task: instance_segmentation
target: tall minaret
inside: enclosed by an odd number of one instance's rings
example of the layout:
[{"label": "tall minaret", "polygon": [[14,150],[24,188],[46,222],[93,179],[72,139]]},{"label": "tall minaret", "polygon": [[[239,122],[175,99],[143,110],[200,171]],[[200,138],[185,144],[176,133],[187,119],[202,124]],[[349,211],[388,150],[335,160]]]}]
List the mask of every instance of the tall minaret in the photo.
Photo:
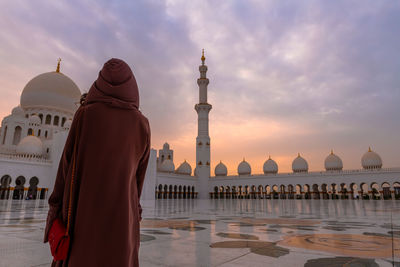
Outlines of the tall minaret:
[{"label": "tall minaret", "polygon": [[199,87],[199,103],[195,105],[195,109],[198,115],[198,135],[196,139],[196,172],[198,179],[198,186],[199,198],[208,198],[209,191],[208,186],[208,180],[210,176],[210,148],[209,125],[209,119],[208,114],[212,107],[211,105],[207,103],[207,87],[209,83],[209,79],[206,77],[207,67],[204,63],[205,63],[204,49],[203,50],[201,59],[202,63],[199,67],[200,74],[200,78],[198,78],[197,83]]}]

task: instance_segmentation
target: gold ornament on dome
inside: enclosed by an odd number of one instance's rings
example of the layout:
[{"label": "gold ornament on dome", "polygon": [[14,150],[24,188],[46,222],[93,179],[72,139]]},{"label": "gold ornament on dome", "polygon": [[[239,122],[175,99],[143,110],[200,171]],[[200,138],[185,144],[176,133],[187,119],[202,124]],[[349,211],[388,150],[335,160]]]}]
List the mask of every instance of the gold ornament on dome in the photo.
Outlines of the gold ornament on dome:
[{"label": "gold ornament on dome", "polygon": [[61,58],[58,58],[58,61],[56,71],[58,73],[60,73],[60,66]]}]

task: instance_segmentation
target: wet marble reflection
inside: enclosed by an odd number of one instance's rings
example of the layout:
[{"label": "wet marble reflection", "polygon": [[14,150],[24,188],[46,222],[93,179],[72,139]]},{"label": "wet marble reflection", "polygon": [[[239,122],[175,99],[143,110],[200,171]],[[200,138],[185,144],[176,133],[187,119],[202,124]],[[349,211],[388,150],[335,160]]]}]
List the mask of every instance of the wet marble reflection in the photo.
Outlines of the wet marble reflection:
[{"label": "wet marble reflection", "polygon": [[259,240],[258,236],[246,234],[234,233],[217,233],[216,235],[220,237],[236,239],[256,240]]},{"label": "wet marble reflection", "polygon": [[392,256],[392,248],[395,255],[400,254],[400,239],[393,239],[388,237],[350,234],[314,234],[310,235],[285,236],[283,241],[279,242],[280,245],[295,247],[311,250],[316,250],[345,255],[372,258],[378,257],[379,258],[387,258]]},{"label": "wet marble reflection", "polygon": [[[142,209],[140,262],[142,266],[312,266],[392,266],[392,260],[396,263],[400,262],[400,201],[390,200],[386,201],[338,200],[305,200],[229,199],[201,200],[197,199],[162,199],[151,201],[142,201]],[[9,200],[0,202],[0,266],[50,266],[51,256],[48,245],[42,243],[44,227],[48,209],[47,200]]]},{"label": "wet marble reflection", "polygon": [[288,249],[277,246],[276,245],[276,244],[272,242],[260,241],[224,241],[222,242],[217,242],[210,245],[211,248],[226,248],[230,249],[235,248],[250,248],[250,252],[253,253],[264,256],[267,256],[277,258],[285,255],[289,253]]},{"label": "wet marble reflection", "polygon": [[314,259],[308,260],[304,266],[305,267],[319,267],[323,266],[336,267],[341,267],[345,266],[350,267],[379,267],[379,265],[374,261],[376,260],[369,259],[365,259],[349,257],[335,257],[333,258],[326,258]]}]

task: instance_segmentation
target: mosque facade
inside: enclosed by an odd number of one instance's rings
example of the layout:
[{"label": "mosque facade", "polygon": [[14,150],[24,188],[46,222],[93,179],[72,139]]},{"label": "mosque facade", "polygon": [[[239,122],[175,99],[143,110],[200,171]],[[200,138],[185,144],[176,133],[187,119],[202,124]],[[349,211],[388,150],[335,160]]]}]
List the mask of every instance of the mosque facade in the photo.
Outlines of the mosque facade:
[{"label": "mosque facade", "polygon": [[[160,150],[151,149],[142,195],[142,199],[187,199],[198,198],[233,199],[240,198],[265,199],[400,199],[400,168],[384,168],[381,156],[369,148],[361,158],[361,169],[343,170],[343,163],[339,156],[332,152],[325,158],[325,171],[309,172],[308,163],[300,154],[293,160],[291,173],[281,173],[276,162],[270,156],[265,162],[260,174],[254,174],[250,164],[245,159],[237,165],[237,174],[228,174],[227,168],[222,161],[215,165],[214,176],[211,175],[211,142],[209,134],[209,113],[212,108],[207,99],[207,93],[209,81],[207,77],[207,68],[203,51],[199,68],[200,76],[197,80],[199,91],[199,102],[193,106],[198,115],[198,133],[195,141],[196,153],[196,162],[194,170],[186,160],[175,168],[174,154],[169,144],[165,143]],[[0,135],[0,199],[47,199],[54,185],[59,162],[72,120],[73,116],[79,105],[81,93],[76,84],[68,77],[60,72],[60,61],[58,63],[56,71],[40,74],[28,82],[22,91],[20,104],[12,110],[10,115],[5,117],[1,122]]]}]

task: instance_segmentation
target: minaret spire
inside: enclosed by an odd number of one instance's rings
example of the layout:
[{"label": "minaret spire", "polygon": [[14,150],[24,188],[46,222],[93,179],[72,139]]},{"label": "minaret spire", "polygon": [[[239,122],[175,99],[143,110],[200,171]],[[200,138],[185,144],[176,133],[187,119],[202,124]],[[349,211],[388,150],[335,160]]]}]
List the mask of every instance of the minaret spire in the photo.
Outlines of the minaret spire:
[{"label": "minaret spire", "polygon": [[60,66],[61,58],[58,58],[58,61],[56,71],[58,73],[60,73]]},{"label": "minaret spire", "polygon": [[201,56],[202,65],[204,65],[205,59],[206,59],[204,55],[204,49],[202,49],[202,58]]},{"label": "minaret spire", "polygon": [[199,194],[199,198],[208,198],[208,180],[210,176],[210,147],[209,124],[209,112],[212,107],[207,101],[207,87],[209,83],[209,80],[206,75],[208,69],[205,63],[204,48],[202,51],[201,64],[199,67],[200,77],[196,80],[199,87],[199,103],[195,105],[195,109],[198,115],[198,134],[196,140],[196,170],[198,181]]}]

